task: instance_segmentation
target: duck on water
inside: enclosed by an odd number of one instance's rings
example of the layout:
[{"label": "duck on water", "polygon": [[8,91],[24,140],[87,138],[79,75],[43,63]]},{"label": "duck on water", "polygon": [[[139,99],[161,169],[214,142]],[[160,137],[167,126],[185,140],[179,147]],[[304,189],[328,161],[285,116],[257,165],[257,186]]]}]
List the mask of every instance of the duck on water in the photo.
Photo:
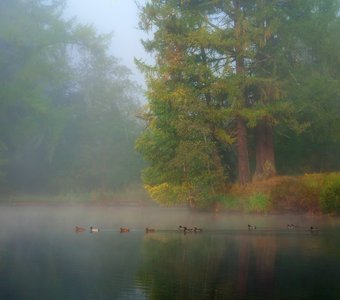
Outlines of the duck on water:
[{"label": "duck on water", "polygon": [[196,227],[192,228],[188,228],[185,226],[179,225],[178,229],[180,230],[178,231],[183,231],[184,233],[191,232],[201,232],[204,230],[201,228]]},{"label": "duck on water", "polygon": [[125,233],[130,232],[130,229],[127,227],[120,227],[120,233]]},{"label": "duck on water", "polygon": [[75,226],[75,230],[77,233],[82,232],[86,231],[85,230],[85,228],[77,226]]},{"label": "duck on water", "polygon": [[93,233],[98,232],[101,230],[99,228],[95,228],[91,226],[90,228],[90,232]]},{"label": "duck on water", "polygon": [[256,230],[256,225],[252,225],[248,224],[248,230]]}]

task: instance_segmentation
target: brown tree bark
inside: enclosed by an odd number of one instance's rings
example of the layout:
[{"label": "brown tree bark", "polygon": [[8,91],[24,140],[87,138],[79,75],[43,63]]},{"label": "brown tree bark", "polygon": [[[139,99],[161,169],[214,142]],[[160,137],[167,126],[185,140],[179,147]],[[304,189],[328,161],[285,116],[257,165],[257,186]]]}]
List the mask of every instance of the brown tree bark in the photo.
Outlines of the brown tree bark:
[{"label": "brown tree bark", "polygon": [[[237,116],[237,147],[238,169],[238,180],[240,184],[244,185],[250,181],[250,174],[248,152],[247,130],[245,122],[240,116]],[[244,58],[243,53],[244,51],[242,41],[244,30],[242,23],[240,19],[241,15],[240,0],[234,0],[233,3],[235,11],[234,18],[234,27],[236,39],[237,43],[235,49],[235,59],[236,75],[244,75],[245,73]],[[246,103],[244,95],[244,91],[242,90],[239,94],[244,98],[238,99],[240,107],[244,107]],[[240,84],[239,88],[244,89]]]},{"label": "brown tree bark", "polygon": [[276,175],[275,158],[274,146],[273,129],[271,125],[265,120],[260,121],[255,130],[256,146],[256,165],[255,176],[254,174],[255,179],[262,179],[271,177]]},{"label": "brown tree bark", "polygon": [[240,184],[245,184],[249,182],[250,180],[249,162],[248,155],[248,150],[247,133],[246,126],[244,120],[239,117],[238,116],[237,123],[237,147],[238,169],[238,179]]}]

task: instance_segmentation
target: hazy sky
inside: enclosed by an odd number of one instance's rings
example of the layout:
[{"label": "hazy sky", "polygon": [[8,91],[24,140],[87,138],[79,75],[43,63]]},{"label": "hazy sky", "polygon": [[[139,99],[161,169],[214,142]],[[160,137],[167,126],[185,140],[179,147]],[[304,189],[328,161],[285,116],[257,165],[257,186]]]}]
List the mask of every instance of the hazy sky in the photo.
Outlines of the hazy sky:
[{"label": "hazy sky", "polygon": [[[76,16],[80,23],[90,24],[94,25],[100,33],[108,33],[113,31],[114,33],[112,44],[112,54],[116,57],[121,59],[121,63],[128,67],[134,74],[133,79],[142,85],[144,84],[144,77],[137,69],[134,63],[134,57],[138,58],[142,58],[146,60],[151,59],[145,52],[139,40],[146,35],[142,31],[138,29],[138,9],[135,0],[67,0],[68,3],[66,12],[68,16]],[[138,0],[138,3],[144,3],[146,0]]]}]

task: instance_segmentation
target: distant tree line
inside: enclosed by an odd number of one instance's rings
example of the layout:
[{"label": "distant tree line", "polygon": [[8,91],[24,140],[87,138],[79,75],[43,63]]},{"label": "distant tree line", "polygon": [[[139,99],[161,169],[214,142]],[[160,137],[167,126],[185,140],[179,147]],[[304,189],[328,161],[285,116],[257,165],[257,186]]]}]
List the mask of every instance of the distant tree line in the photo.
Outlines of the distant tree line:
[{"label": "distant tree line", "polygon": [[36,0],[1,0],[0,5],[0,178],[2,191],[9,190],[24,192],[69,191],[90,191],[94,189],[103,189],[114,190],[138,181],[140,176],[141,160],[134,150],[134,142],[140,131],[141,126],[136,122],[135,111],[139,107],[140,89],[130,78],[130,71],[109,54],[110,35],[98,35],[91,26],[79,25],[76,20],[67,20],[64,16],[65,1],[59,0],[50,1]]},{"label": "distant tree line", "polygon": [[137,142],[137,148],[149,163],[143,174],[144,184],[154,199],[164,203],[212,201],[225,193],[231,181],[246,184],[252,180],[268,178],[277,174],[300,174],[306,172],[326,172],[340,169],[339,155],[340,151],[340,4],[338,0],[303,1],[289,0],[150,0],[140,8],[140,27],[152,37],[143,42],[145,49],[156,57],[153,65],[139,61],[139,67],[146,74],[148,103],[144,109],[143,117],[147,126]]}]

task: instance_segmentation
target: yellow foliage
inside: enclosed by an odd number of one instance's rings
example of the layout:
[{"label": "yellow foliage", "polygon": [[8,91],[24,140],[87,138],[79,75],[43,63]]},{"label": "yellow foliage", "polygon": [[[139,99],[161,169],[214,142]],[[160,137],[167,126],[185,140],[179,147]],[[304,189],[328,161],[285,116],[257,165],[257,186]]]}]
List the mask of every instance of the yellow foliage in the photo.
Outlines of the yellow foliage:
[{"label": "yellow foliage", "polygon": [[151,197],[153,199],[163,203],[167,202],[166,200],[166,196],[169,192],[169,184],[167,183],[161,183],[163,184],[156,185],[150,186],[152,185],[144,185],[145,189],[147,190]]},{"label": "yellow foliage", "polygon": [[235,138],[228,134],[227,134],[226,130],[224,130],[219,128],[215,130],[215,135],[219,141],[220,140],[223,143],[229,145],[227,144],[231,145],[235,142]]}]

